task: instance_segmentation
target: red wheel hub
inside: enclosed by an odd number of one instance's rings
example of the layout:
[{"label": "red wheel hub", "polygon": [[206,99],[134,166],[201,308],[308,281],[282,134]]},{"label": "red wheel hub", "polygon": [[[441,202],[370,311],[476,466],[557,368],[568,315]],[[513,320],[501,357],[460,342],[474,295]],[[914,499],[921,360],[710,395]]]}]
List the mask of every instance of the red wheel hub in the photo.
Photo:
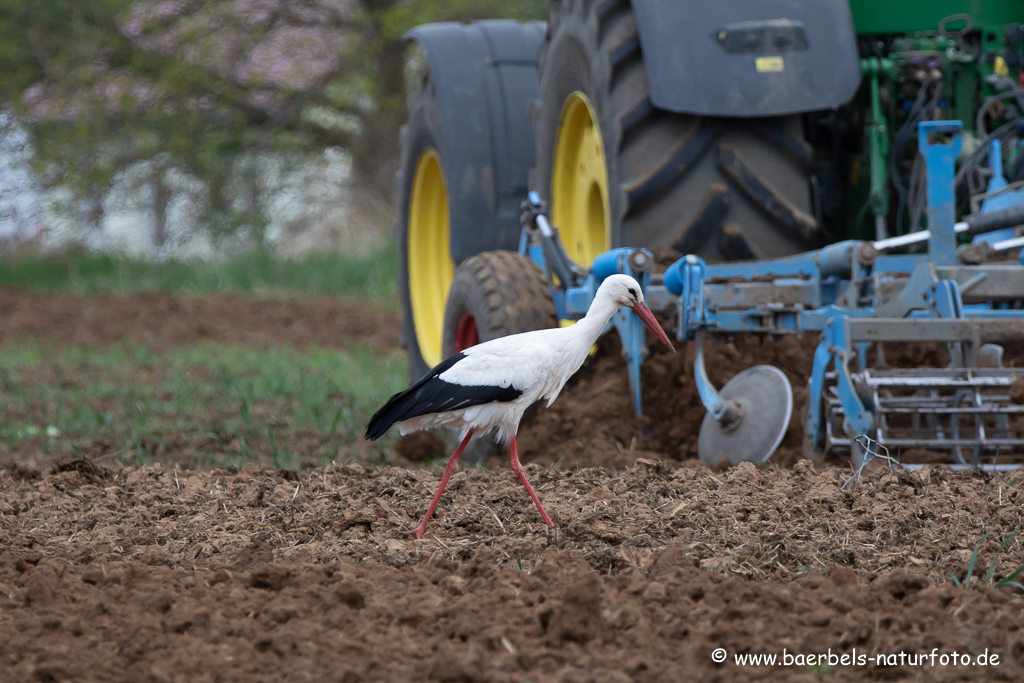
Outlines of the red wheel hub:
[{"label": "red wheel hub", "polygon": [[454,341],[455,345],[454,351],[459,352],[476,345],[480,343],[480,339],[478,329],[474,317],[466,310],[461,316],[456,328]]}]

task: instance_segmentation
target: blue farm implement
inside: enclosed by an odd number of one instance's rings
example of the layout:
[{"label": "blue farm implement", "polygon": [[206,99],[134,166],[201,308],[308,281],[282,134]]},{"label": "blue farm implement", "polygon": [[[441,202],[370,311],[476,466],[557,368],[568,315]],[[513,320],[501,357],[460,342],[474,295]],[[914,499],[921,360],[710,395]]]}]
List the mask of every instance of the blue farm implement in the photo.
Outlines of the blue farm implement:
[{"label": "blue farm implement", "polygon": [[[817,250],[775,259],[714,264],[689,254],[658,274],[650,251],[623,247],[601,253],[586,270],[573,262],[545,215],[540,195],[531,192],[524,205],[519,253],[529,256],[547,274],[559,318],[573,320],[585,314],[601,281],[612,273],[629,273],[643,285],[650,308],[675,320],[677,339],[696,343],[693,373],[706,412],[697,452],[708,463],[768,460],[779,444],[790,421],[794,395],[785,374],[770,365],[748,368],[718,390],[710,381],[704,367],[703,343],[710,334],[755,334],[771,339],[786,335],[819,334],[810,376],[808,409],[802,417],[806,455],[820,458],[831,452],[847,453],[856,467],[877,453],[921,449],[956,467],[1008,468],[1024,463],[1024,406],[1010,398],[1024,381],[1024,369],[1003,367],[1003,344],[1024,341],[1024,263],[999,258],[1024,246],[1024,238],[1014,237],[1011,229],[1024,223],[1024,191],[1001,181],[1001,170],[993,163],[993,179],[976,212],[956,222],[954,166],[962,147],[960,121],[924,121],[918,127],[918,148],[926,168],[927,230],[874,241],[841,241]],[[611,323],[620,335],[636,411],[641,412],[641,366],[647,354],[642,326],[633,315],[619,314]],[[942,345],[950,360],[945,367],[891,368],[886,363],[886,348],[906,343]]]}]

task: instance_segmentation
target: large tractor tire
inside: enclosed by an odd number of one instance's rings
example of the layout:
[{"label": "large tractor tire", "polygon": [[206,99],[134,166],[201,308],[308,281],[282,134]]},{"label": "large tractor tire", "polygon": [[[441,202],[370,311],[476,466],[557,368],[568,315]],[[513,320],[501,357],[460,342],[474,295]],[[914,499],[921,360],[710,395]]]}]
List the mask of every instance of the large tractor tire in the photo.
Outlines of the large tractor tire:
[{"label": "large tractor tire", "polygon": [[446,357],[482,342],[518,333],[554,327],[558,325],[557,313],[548,282],[540,269],[532,260],[515,252],[505,251],[492,251],[478,254],[467,259],[456,269],[449,293],[445,311],[443,346]]},{"label": "large tractor tire", "polygon": [[[635,14],[628,0],[555,0],[551,5],[546,39],[539,52],[540,100],[535,123],[537,146],[537,189],[550,200],[552,223],[557,226],[570,254],[579,262],[588,265],[596,254],[612,246],[652,247],[670,243],[684,253],[695,253],[711,261],[782,256],[807,249],[818,241],[819,226],[811,208],[812,149],[804,140],[798,116],[754,119],[711,118],[665,111],[652,106]],[[701,64],[688,64],[686,68],[701,69]]]},{"label": "large tractor tire", "polygon": [[410,384],[444,359],[444,309],[456,265],[478,253],[500,249],[515,249],[521,233],[519,214],[528,190],[527,175],[535,164],[532,126],[529,119],[529,104],[537,98],[536,54],[545,30],[540,22],[521,23],[507,20],[487,20],[465,25],[453,23],[428,24],[411,29],[405,39],[416,42],[425,54],[427,68],[418,77],[415,91],[407,98],[408,118],[402,133],[401,157],[397,183],[399,269],[398,290],[403,316],[401,340],[407,352]]},{"label": "large tractor tire", "polygon": [[408,120],[403,132],[399,201],[400,223],[396,234],[399,260],[398,291],[402,308],[401,340],[408,356],[408,375],[410,383],[420,378],[443,358],[441,346],[444,307],[455,267],[450,252],[448,192],[441,162],[442,157],[440,117],[431,79],[427,74],[408,100]]}]

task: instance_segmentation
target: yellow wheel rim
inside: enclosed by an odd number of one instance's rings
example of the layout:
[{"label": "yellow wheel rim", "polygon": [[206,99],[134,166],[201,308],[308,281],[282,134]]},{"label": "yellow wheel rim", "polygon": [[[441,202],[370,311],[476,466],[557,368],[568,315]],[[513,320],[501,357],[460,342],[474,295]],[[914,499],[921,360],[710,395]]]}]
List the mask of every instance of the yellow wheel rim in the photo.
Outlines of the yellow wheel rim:
[{"label": "yellow wheel rim", "polygon": [[449,244],[449,208],[445,182],[437,153],[434,149],[426,149],[418,159],[413,181],[408,220],[408,258],[409,292],[413,318],[420,354],[429,367],[441,362],[444,309],[454,270]]},{"label": "yellow wheel rim", "polygon": [[564,104],[557,134],[553,165],[551,189],[551,214],[567,250],[574,260],[588,267],[597,255],[610,249],[610,214],[607,171],[601,135],[593,107],[586,95],[578,91],[571,94]]}]

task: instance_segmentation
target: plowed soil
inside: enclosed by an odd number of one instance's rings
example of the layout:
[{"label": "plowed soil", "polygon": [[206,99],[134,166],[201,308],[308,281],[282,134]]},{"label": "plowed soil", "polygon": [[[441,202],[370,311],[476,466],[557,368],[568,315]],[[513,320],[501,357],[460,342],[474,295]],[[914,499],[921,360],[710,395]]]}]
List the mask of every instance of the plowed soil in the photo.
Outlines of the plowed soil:
[{"label": "plowed soil", "polygon": [[[26,480],[0,473],[0,664],[10,680],[209,681],[526,681],[813,680],[813,672],[835,679],[1018,680],[1024,675],[1024,603],[1009,590],[982,585],[991,561],[999,578],[1024,562],[1019,544],[996,556],[997,544],[1020,524],[1021,488],[1006,475],[991,477],[936,470],[869,473],[855,490],[842,491],[847,472],[831,469],[818,473],[804,461],[791,470],[765,471],[748,464],[720,473],[644,460],[625,470],[592,468],[563,473],[530,465],[527,470],[558,527],[549,533],[511,472],[471,470],[456,473],[425,540],[408,536],[439,482],[437,471],[330,466],[289,476],[248,466],[239,471],[175,471],[158,466],[109,472],[82,465]],[[998,666],[741,667],[732,654],[853,652],[868,653],[998,653]],[[990,531],[970,588],[957,588],[939,562],[963,577],[975,542]],[[723,665],[710,660],[716,647],[730,653]]]},{"label": "plowed soil", "polygon": [[332,348],[357,340],[382,350],[394,347],[398,318],[393,314],[323,296],[312,300],[293,297],[267,299],[224,293],[199,298],[156,292],[128,296],[116,294],[84,297],[35,293],[0,288],[0,343],[28,339],[56,340],[66,344],[100,347],[121,341],[147,343],[162,347],[181,346],[206,340],[235,343],[259,343],[274,342],[303,348],[313,345]]},{"label": "plowed soil", "polygon": [[[0,469],[0,681],[603,681],[1024,680],[1024,604],[1013,587],[994,584],[1024,565],[1024,550],[1015,535],[1024,501],[1019,473],[955,473],[941,466],[910,472],[877,462],[854,483],[847,466],[815,466],[798,458],[799,428],[792,427],[772,465],[711,470],[693,459],[700,420],[685,345],[676,356],[657,350],[644,369],[646,417],[633,418],[617,343],[609,339],[550,410],[538,410],[520,432],[528,476],[557,526],[549,531],[503,459],[456,472],[423,541],[409,536],[439,482],[439,469],[331,465],[300,471],[179,469],[162,465],[117,468],[77,461],[46,468],[15,466]],[[208,337],[250,343],[339,346],[361,338],[391,349],[397,320],[328,300],[260,302],[242,297],[177,298],[160,295],[82,299],[0,292],[0,336],[103,345],[122,339],[177,346]],[[709,348],[708,370],[717,385],[753,363],[775,363],[791,377],[799,404],[815,339],[766,344],[738,338]],[[734,654],[785,654],[804,657],[790,666],[740,666]],[[400,442],[399,461],[420,459],[436,440]],[[842,654],[871,657],[860,666],[837,663]],[[913,663],[905,655],[936,651],[936,660]],[[837,660],[808,663],[805,656],[832,652]],[[727,652],[723,664],[711,660],[716,647]]]}]

